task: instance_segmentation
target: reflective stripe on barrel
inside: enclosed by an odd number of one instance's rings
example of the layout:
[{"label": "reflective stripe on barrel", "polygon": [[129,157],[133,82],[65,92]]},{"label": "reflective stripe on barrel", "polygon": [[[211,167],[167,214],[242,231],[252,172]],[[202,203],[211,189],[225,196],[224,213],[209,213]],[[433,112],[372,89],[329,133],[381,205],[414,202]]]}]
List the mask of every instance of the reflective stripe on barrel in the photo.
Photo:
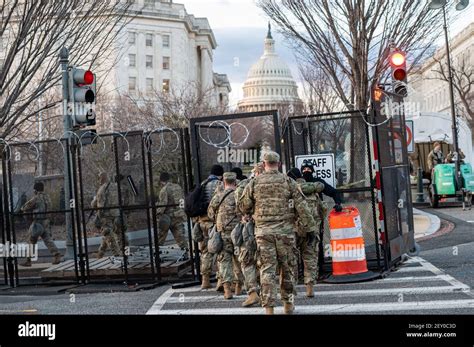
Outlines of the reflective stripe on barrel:
[{"label": "reflective stripe on barrel", "polygon": [[333,275],[343,275],[363,273],[368,271],[365,253],[365,248],[361,224],[360,215],[358,209],[354,207],[349,207],[340,212],[331,211],[329,219],[331,234],[331,243]]}]

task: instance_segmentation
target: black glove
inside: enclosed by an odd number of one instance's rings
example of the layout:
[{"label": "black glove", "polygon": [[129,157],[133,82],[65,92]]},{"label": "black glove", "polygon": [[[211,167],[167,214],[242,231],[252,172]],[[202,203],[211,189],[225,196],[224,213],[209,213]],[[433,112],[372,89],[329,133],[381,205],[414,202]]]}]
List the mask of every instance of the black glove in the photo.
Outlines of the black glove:
[{"label": "black glove", "polygon": [[306,239],[307,243],[307,245],[311,245],[314,241],[316,238],[315,232],[309,232],[311,233],[307,233]]},{"label": "black glove", "polygon": [[338,212],[342,212],[342,208],[343,209],[341,205],[340,204],[336,204],[334,207],[335,211]]}]

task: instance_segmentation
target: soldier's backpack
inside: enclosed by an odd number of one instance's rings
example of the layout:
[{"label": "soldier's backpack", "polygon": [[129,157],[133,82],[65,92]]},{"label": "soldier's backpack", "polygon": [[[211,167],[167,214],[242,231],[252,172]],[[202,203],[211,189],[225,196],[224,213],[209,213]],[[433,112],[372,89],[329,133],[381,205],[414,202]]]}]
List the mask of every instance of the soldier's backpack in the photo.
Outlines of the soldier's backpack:
[{"label": "soldier's backpack", "polygon": [[209,233],[209,240],[207,246],[208,252],[211,254],[217,254],[221,252],[223,248],[223,241],[220,232],[217,231],[217,227],[215,224],[214,226]]},{"label": "soldier's backpack", "polygon": [[185,198],[184,210],[188,217],[196,217],[206,215],[209,203],[205,201],[204,196],[205,189],[206,185],[210,182],[210,180],[206,180],[187,195]]},{"label": "soldier's backpack", "polygon": [[242,245],[243,241],[243,236],[242,231],[244,227],[243,223],[238,223],[234,228],[231,233],[231,238],[232,242],[235,247],[239,247]]}]

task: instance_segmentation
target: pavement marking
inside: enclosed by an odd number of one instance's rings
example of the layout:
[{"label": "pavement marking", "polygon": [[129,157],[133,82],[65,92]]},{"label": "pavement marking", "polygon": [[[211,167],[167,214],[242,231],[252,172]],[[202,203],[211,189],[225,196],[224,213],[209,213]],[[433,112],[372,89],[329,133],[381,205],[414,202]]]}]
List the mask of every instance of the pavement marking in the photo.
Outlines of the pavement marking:
[{"label": "pavement marking", "polygon": [[[376,303],[333,304],[321,305],[297,305],[295,313],[309,314],[320,313],[354,313],[423,310],[464,308],[474,308],[474,297],[470,287],[454,278],[421,257],[411,257],[404,264],[416,264],[420,266],[408,267],[402,267],[393,273],[429,272],[434,275],[426,276],[411,276],[387,278],[369,282],[357,283],[357,285],[368,284],[376,285],[382,283],[404,283],[438,281],[442,281],[450,285],[442,286],[405,287],[387,288],[332,290],[318,291],[317,288],[328,287],[342,288],[342,285],[328,284],[316,284],[315,297],[328,297],[335,296],[356,297],[400,295],[424,295],[458,293],[464,293],[473,299],[440,300]],[[232,314],[263,314],[262,308],[256,307],[250,308],[230,307],[194,309],[185,307],[177,309],[163,309],[165,304],[215,303],[226,302],[232,302],[224,299],[221,293],[217,293],[214,288],[203,290],[198,286],[174,290],[170,288],[161,295],[148,311],[147,314],[169,314],[173,315],[184,314],[217,314],[221,315]],[[234,302],[245,298],[245,296],[234,296]],[[304,289],[305,285],[297,285],[297,289]],[[200,295],[200,293],[212,293],[215,295]],[[277,307],[276,312],[282,311],[282,307]],[[183,293],[193,293],[194,295],[187,296]],[[173,294],[181,294],[178,298]],[[349,284],[345,284],[346,289]]]},{"label": "pavement marking", "polygon": [[[357,313],[380,312],[408,311],[417,310],[434,310],[460,308],[472,308],[474,311],[474,298],[467,300],[453,300],[431,301],[414,302],[376,303],[341,304],[323,305],[301,305],[295,307],[295,314],[335,313]],[[230,308],[186,309],[164,310],[159,312],[160,314],[171,315],[187,314],[188,315],[249,315],[264,314],[264,310],[260,307],[242,308]],[[282,314],[283,307],[275,307],[275,314]]]},{"label": "pavement marking", "polygon": [[430,271],[425,268],[421,266],[416,266],[418,267],[403,267],[398,269],[393,273],[398,273],[415,272],[423,272]]},{"label": "pavement marking", "polygon": [[[396,296],[400,294],[409,295],[436,294],[440,294],[458,292],[464,292],[469,291],[470,288],[449,286],[440,286],[438,287],[426,287],[404,288],[383,289],[361,290],[326,291],[315,291],[315,297],[331,296],[335,296],[339,297],[344,296],[356,296],[360,297],[369,296]],[[205,297],[201,296],[171,297],[165,302],[168,304],[185,304],[203,302],[232,302],[231,300],[227,300],[221,295]],[[247,296],[234,296],[235,299],[245,299]],[[299,296],[296,296],[294,300],[298,300]]]},{"label": "pavement marking", "polygon": [[168,289],[168,290],[163,293],[148,311],[146,314],[153,314],[153,312],[157,312],[161,311],[161,310],[164,305],[174,292],[175,291],[171,288]]}]

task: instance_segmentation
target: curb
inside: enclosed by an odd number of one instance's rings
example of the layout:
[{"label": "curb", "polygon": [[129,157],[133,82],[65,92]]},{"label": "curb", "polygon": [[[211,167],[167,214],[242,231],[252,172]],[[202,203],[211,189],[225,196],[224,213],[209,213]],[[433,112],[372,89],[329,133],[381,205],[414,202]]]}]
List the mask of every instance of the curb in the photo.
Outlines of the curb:
[{"label": "curb", "polygon": [[415,240],[425,238],[437,232],[441,227],[441,221],[439,217],[435,215],[426,212],[415,208],[413,208],[413,213],[416,214],[428,217],[430,221],[430,226],[425,233],[417,235],[415,233]]}]

